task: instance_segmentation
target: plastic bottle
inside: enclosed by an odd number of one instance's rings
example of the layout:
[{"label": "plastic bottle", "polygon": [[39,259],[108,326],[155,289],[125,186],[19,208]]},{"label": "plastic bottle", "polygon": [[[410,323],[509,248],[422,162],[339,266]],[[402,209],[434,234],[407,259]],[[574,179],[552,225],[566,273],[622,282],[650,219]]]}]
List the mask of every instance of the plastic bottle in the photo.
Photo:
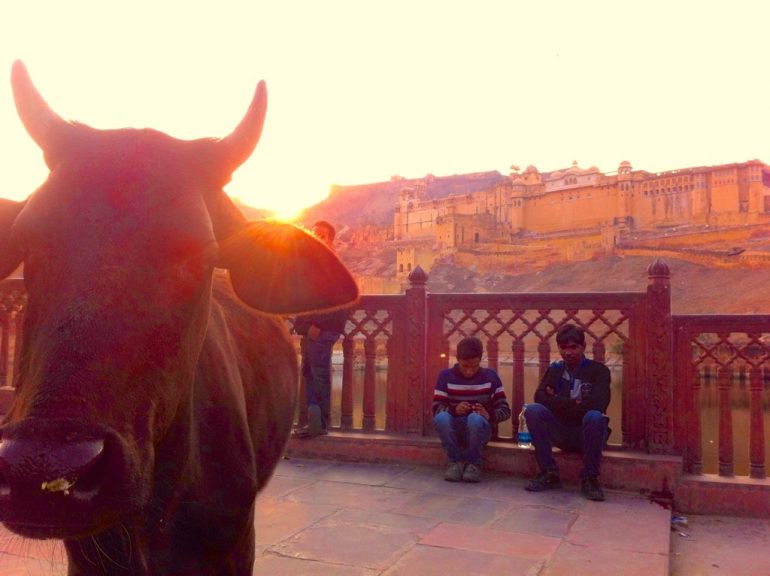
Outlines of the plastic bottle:
[{"label": "plastic bottle", "polygon": [[519,448],[530,449],[532,448],[531,437],[530,433],[528,429],[525,417],[526,404],[524,404],[519,415],[519,420],[517,438]]}]

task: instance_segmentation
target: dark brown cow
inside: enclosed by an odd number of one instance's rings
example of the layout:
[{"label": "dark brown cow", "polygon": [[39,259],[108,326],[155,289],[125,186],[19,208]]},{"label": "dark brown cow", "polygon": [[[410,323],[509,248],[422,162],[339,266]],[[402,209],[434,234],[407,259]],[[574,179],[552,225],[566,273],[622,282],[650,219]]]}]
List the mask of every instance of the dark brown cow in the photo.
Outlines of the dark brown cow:
[{"label": "dark brown cow", "polygon": [[51,175],[24,203],[4,202],[0,205],[0,276],[6,276],[23,261],[28,296],[16,397],[0,431],[0,520],[11,530],[26,537],[64,539],[71,575],[250,575],[254,559],[254,500],[271,475],[287,439],[293,416],[298,378],[295,352],[282,321],[252,309],[279,315],[340,306],[357,298],[356,284],[335,256],[311,236],[291,225],[247,222],[221,189],[236,168],[250,156],[260,136],[266,108],[266,89],[260,82],[248,112],[233,133],[221,140],[180,141],[153,130],[98,130],[57,117],[36,91],[22,63],[15,63],[11,74],[14,96],[23,125],[43,151]]}]

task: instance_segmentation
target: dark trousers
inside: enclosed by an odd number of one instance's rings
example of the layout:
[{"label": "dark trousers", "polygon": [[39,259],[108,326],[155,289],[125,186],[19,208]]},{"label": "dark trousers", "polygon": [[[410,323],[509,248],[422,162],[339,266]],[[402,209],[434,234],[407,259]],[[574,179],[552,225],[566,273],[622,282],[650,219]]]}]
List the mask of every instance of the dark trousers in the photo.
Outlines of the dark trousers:
[{"label": "dark trousers", "polygon": [[596,410],[592,410],[586,413],[580,426],[568,426],[561,423],[548,408],[540,404],[526,404],[525,417],[535,450],[536,460],[541,470],[558,469],[551,452],[553,444],[566,452],[583,452],[583,466],[580,472],[580,478],[595,477],[599,475],[600,464],[603,448],[607,440],[608,432],[608,418],[602,413]]},{"label": "dark trousers", "polygon": [[337,332],[322,331],[317,339],[313,340],[304,335],[301,341],[302,375],[305,387],[307,403],[308,406],[315,405],[320,408],[322,429],[327,429],[330,423],[331,399],[331,362],[333,346],[340,336]]}]

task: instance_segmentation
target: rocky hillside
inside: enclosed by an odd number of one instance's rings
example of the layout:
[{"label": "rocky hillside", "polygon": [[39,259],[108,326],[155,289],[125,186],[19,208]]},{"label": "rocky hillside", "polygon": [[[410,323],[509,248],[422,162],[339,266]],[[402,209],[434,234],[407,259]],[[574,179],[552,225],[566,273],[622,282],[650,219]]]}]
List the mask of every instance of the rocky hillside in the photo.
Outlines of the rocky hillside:
[{"label": "rocky hillside", "polygon": [[462,194],[487,189],[504,178],[498,171],[469,174],[437,177],[429,175],[424,178],[415,179],[395,178],[386,182],[349,186],[333,186],[327,199],[305,210],[297,220],[306,224],[320,219],[328,220],[340,228],[347,226],[355,227],[366,224],[378,226],[392,226],[394,212],[398,204],[400,192],[405,188],[420,186],[424,199],[440,198],[457,194]]},{"label": "rocky hillside", "polygon": [[[450,260],[441,262],[429,273],[428,289],[435,292],[561,292],[644,291],[648,283],[647,268],[652,262],[650,258],[634,257],[608,257],[600,260],[557,264],[538,271],[523,270],[521,274],[505,275],[455,267]],[[665,259],[671,273],[672,307],[674,312],[680,314],[711,313],[770,313],[770,268],[750,269],[715,269],[681,260]]]}]

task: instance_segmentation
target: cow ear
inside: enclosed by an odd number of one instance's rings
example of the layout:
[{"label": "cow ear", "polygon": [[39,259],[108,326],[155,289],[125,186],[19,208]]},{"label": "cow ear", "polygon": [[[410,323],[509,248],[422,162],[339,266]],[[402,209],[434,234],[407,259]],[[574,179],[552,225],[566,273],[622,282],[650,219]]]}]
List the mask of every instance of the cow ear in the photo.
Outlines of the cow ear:
[{"label": "cow ear", "polygon": [[25,205],[27,201],[19,202],[0,198],[0,279],[4,278],[11,274],[21,263],[23,259],[23,253],[17,243],[12,241],[10,236],[11,228],[15,220],[19,213]]},{"label": "cow ear", "polygon": [[238,297],[251,307],[264,312],[275,314],[292,314],[341,307],[358,299],[358,288],[350,273],[333,252],[317,239],[294,225],[270,221],[249,222],[237,233],[220,243],[223,266],[229,269],[232,285]]}]

